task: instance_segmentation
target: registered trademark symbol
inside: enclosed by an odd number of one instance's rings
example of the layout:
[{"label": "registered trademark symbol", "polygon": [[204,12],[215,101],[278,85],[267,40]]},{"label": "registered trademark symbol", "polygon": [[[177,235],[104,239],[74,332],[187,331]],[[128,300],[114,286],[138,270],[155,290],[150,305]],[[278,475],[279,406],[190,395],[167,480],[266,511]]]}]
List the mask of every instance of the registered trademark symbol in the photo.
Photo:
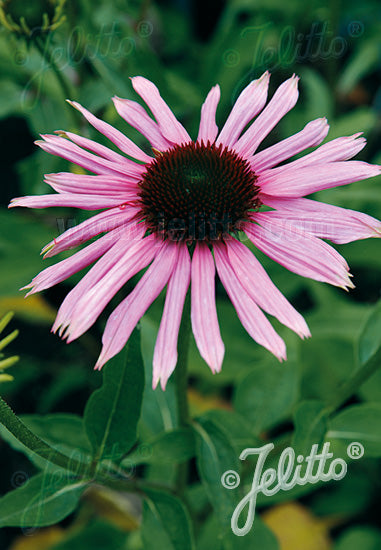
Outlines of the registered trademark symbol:
[{"label": "registered trademark symbol", "polygon": [[347,28],[349,36],[353,38],[355,38],[359,37],[363,34],[364,30],[364,24],[360,21],[353,21],[349,23]]},{"label": "registered trademark symbol", "polygon": [[364,446],[361,443],[357,442],[353,442],[348,445],[347,450],[348,457],[355,460],[362,458],[365,452]]}]

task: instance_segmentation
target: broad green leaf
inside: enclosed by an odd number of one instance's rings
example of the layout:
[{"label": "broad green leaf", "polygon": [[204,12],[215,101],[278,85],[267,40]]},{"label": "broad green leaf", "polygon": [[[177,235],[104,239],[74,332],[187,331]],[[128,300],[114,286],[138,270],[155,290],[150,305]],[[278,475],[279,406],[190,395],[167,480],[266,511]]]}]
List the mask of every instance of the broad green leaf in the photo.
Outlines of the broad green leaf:
[{"label": "broad green leaf", "polygon": [[134,330],[125,349],[105,365],[103,372],[103,385],[92,394],[86,406],[84,417],[86,433],[91,443],[95,457],[99,460],[106,458],[118,459],[130,449],[136,440],[136,428],[140,414],[144,384],[144,369],[140,347],[140,335],[138,329]]},{"label": "broad green leaf", "polygon": [[312,445],[316,444],[320,445],[323,441],[327,430],[327,414],[325,411],[325,403],[318,401],[303,401],[298,406],[294,415],[294,431],[293,440],[291,445],[297,455],[308,456],[311,450]]},{"label": "broad green leaf", "polygon": [[126,464],[171,464],[184,462],[195,456],[195,442],[193,432],[188,428],[179,428],[165,432],[142,444],[126,457]]},{"label": "broad green leaf", "polygon": [[247,422],[246,418],[234,411],[230,411],[221,409],[209,410],[201,416],[205,420],[209,420],[217,426],[225,435],[234,449],[235,449],[238,457],[246,447],[260,447],[264,443],[253,434],[250,422]]},{"label": "broad green leaf", "polygon": [[381,547],[381,530],[366,526],[360,526],[358,527],[353,527],[344,532],[339,538],[339,539],[335,545],[333,550],[379,550]]},{"label": "broad green leaf", "polygon": [[33,477],[20,487],[0,498],[0,527],[9,527],[13,526],[24,527],[41,527],[57,523],[74,511],[78,504],[80,496],[86,487],[86,481],[74,481],[67,475],[52,474],[46,471]]},{"label": "broad green leaf", "polygon": [[144,503],[142,529],[142,537],[145,548],[155,548],[155,550],[194,550],[193,536],[190,519],[187,511],[181,501],[177,498],[166,492],[151,489],[145,491],[147,497]]},{"label": "broad green leaf", "polygon": [[275,423],[289,415],[297,397],[299,383],[297,365],[291,361],[281,365],[271,362],[268,365],[260,364],[254,367],[249,375],[242,380],[238,386],[234,396],[234,405],[236,410],[252,424],[253,433],[258,434],[274,425]]},{"label": "broad green leaf", "polygon": [[121,531],[109,523],[98,520],[78,530],[76,530],[61,542],[48,549],[50,550],[122,550],[125,548],[126,534]]},{"label": "broad green leaf", "polygon": [[238,456],[224,432],[214,423],[211,420],[200,418],[193,425],[196,435],[196,445],[197,467],[202,482],[207,492],[211,504],[214,508],[222,530],[224,531],[230,529],[230,524],[231,516],[239,500],[238,495],[238,489],[228,489],[223,486],[221,481],[224,473],[228,470],[233,470],[239,473],[240,467]]},{"label": "broad green leaf", "polygon": [[333,445],[339,449],[343,455],[346,453],[346,447],[353,442],[357,442],[363,445],[365,451],[364,457],[381,457],[381,432],[380,428],[381,422],[381,404],[368,404],[352,405],[339,413],[329,422],[328,428],[327,439],[332,441]]}]

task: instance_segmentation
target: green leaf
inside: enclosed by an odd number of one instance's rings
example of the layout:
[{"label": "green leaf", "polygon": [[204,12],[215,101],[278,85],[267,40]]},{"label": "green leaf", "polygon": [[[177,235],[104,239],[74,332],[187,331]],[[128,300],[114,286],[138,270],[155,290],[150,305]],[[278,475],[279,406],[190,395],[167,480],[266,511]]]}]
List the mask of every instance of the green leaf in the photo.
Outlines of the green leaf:
[{"label": "green leaf", "polygon": [[221,479],[224,473],[228,470],[240,471],[240,466],[238,456],[224,432],[213,421],[199,417],[198,421],[193,423],[196,435],[196,451],[198,472],[207,492],[210,502],[214,508],[222,529],[228,531],[230,528],[231,517],[238,501],[238,489],[226,489],[222,484]]},{"label": "green leaf", "polygon": [[[82,462],[90,463],[90,446],[84,430],[83,419],[77,415],[69,414],[54,413],[46,416],[32,415],[21,415],[19,417],[30,430],[36,435],[48,443],[52,448],[65,454],[70,459],[76,459]],[[0,424],[0,434],[3,439],[16,450],[23,452],[39,469],[49,469],[57,472],[58,466],[39,456],[22,443],[3,426]],[[52,460],[55,456],[52,452]]]},{"label": "green leaf", "polygon": [[350,59],[345,68],[341,72],[337,87],[339,92],[342,94],[346,94],[351,91],[358,82],[367,74],[378,67],[380,59],[380,50],[378,40],[371,40],[362,44],[356,52]]},{"label": "green leaf", "polygon": [[126,534],[110,524],[103,521],[96,521],[92,523],[68,536],[65,540],[51,547],[49,550],[122,550],[125,548]]},{"label": "green leaf", "polygon": [[372,359],[375,359],[381,348],[381,300],[375,308],[367,320],[359,338],[358,349],[358,357],[359,365],[363,366],[366,363]]},{"label": "green leaf", "polygon": [[[188,428],[180,428],[165,432],[150,440],[144,443],[126,457],[126,464],[171,464],[184,462],[195,456],[195,441],[193,432]],[[123,467],[123,460],[121,464]]]},{"label": "green leaf", "polygon": [[155,550],[194,550],[194,545],[190,519],[184,506],[179,499],[166,492],[149,489],[145,491],[147,498],[144,503],[143,513],[142,536],[144,548],[155,548]]},{"label": "green leaf", "polygon": [[265,364],[260,364],[254,367],[251,373],[243,379],[237,388],[234,398],[234,405],[237,411],[249,421],[252,425],[253,433],[258,434],[274,425],[278,421],[285,418],[291,411],[292,407],[296,400],[299,384],[297,366],[293,362],[289,361],[285,364],[281,365],[273,363]]},{"label": "green leaf", "polygon": [[334,547],[334,550],[357,550],[361,547],[361,550],[379,550],[381,547],[381,531],[367,526],[362,527],[354,527],[346,531],[339,539],[337,543]]},{"label": "green leaf", "polygon": [[324,440],[327,429],[327,413],[325,410],[325,404],[322,402],[313,400],[301,402],[294,414],[294,425],[295,429],[291,446],[294,450],[297,456],[299,454],[306,456],[310,453],[312,445],[316,444],[320,445]]},{"label": "green leaf", "polygon": [[357,442],[362,444],[365,450],[364,457],[381,457],[381,433],[380,429],[381,421],[381,404],[362,404],[349,407],[335,416],[329,424],[329,430],[327,434],[327,439],[332,441],[333,445],[337,446],[340,450],[342,455],[346,453],[345,448],[352,442]]},{"label": "green leaf", "polygon": [[8,493],[0,499],[0,527],[11,527],[16,526],[25,527],[40,527],[55,524],[74,511],[78,504],[79,499],[87,484],[85,481],[72,481],[68,475],[57,475],[46,473],[40,473],[29,480],[22,486]]},{"label": "green leaf", "polygon": [[221,534],[221,527],[215,515],[211,516],[203,525],[198,541],[197,550],[229,550],[280,550],[279,544],[275,536],[269,528],[264,523],[258,514],[256,514],[255,520],[252,528],[247,535],[241,537],[234,535],[232,531]]},{"label": "green leaf", "polygon": [[263,522],[258,515],[256,515],[253,526],[247,535],[240,537],[233,534],[233,532],[229,532],[224,538],[223,545],[223,550],[244,550],[257,548],[261,550],[281,550],[277,539],[273,532]]},{"label": "green leaf", "polygon": [[249,422],[247,422],[245,418],[237,412],[220,409],[216,409],[208,411],[202,415],[202,419],[209,420],[215,424],[225,435],[236,452],[237,456],[247,447],[260,447],[264,442],[254,435]]},{"label": "green leaf", "polygon": [[106,458],[111,459],[117,459],[127,453],[136,440],[137,423],[140,415],[144,384],[144,369],[140,346],[140,335],[137,328],[131,336],[125,349],[105,365],[103,372],[103,386],[94,392],[87,403],[84,416],[86,432],[91,443],[95,457],[99,460]]}]

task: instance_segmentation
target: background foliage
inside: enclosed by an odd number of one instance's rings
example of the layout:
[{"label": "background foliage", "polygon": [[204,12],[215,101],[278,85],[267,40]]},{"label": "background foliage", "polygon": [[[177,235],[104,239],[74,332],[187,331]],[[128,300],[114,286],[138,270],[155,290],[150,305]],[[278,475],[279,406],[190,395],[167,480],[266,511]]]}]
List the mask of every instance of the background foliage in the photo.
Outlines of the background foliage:
[{"label": "background foliage", "polygon": [[[0,547],[14,550],[159,549],[251,548],[293,550],[375,550],[381,547],[381,532],[376,527],[380,514],[381,372],[377,372],[338,401],[339,389],[357,369],[366,369],[380,361],[381,328],[380,289],[381,259],[379,242],[368,240],[337,247],[350,263],[356,289],[348,293],[294,275],[267,259],[260,257],[274,281],[306,318],[314,337],[303,343],[285,327],[275,326],[287,343],[289,360],[281,366],[247,336],[220,285],[217,289],[219,318],[227,355],[220,375],[213,376],[191,342],[189,398],[196,428],[177,428],[173,380],[165,393],[151,390],[150,361],[164,299],[159,298],[143,319],[127,350],[105,368],[103,376],[91,369],[98,354],[103,325],[118,296],[88,333],[68,347],[48,332],[58,306],[77,277],[40,295],[24,300],[18,290],[43,268],[39,250],[63,229],[82,220],[84,213],[68,209],[6,212],[11,197],[48,192],[42,177],[44,173],[76,168],[39,150],[32,144],[38,135],[60,129],[76,130],[91,137],[94,133],[63,100],[68,95],[123,131],[144,148],[143,138],[119,119],[109,99],[114,95],[136,99],[128,78],[139,73],[153,80],[192,136],[196,136],[200,107],[208,89],[218,81],[223,92],[218,117],[222,123],[241,88],[268,68],[272,73],[271,91],[294,71],[302,77],[300,101],[265,141],[266,146],[295,132],[313,118],[327,116],[331,126],[328,139],[363,131],[369,143],[358,159],[381,163],[380,134],[381,91],[380,6],[376,0],[350,1],[227,0],[223,2],[131,0],[66,0],[66,22],[47,38],[43,51],[50,53],[50,65],[34,44],[0,28],[0,118],[1,155],[0,314],[16,311],[9,330],[19,329],[20,335],[7,346],[7,355],[20,355],[20,361],[7,370],[15,379],[0,378],[1,393],[30,430],[56,450],[51,456],[29,449],[2,427],[0,492],[7,495],[0,499]],[[241,471],[242,486],[234,492],[221,488],[220,474],[229,468],[239,470],[238,457],[243,448],[270,441],[275,442],[274,462],[282,448],[292,443],[299,450],[325,439],[331,441],[336,456],[346,456],[346,445],[354,440],[365,444],[365,458],[348,463],[349,474],[341,482],[305,487],[260,500],[255,529],[241,540],[230,533],[230,518],[236,502],[251,483],[253,463]],[[343,188],[319,192],[317,199],[381,217],[380,177]],[[155,487],[172,485],[176,464],[191,459],[189,482],[183,498]],[[108,425],[102,424],[106,405],[113,403],[118,413]],[[79,475],[78,463],[93,474],[98,459],[97,481]],[[112,380],[121,380],[123,400],[117,398]],[[29,1],[13,1],[20,13],[26,13]],[[70,457],[70,464],[60,464],[59,452]],[[68,90],[63,91],[57,72],[63,75]],[[46,2],[32,2],[36,9],[45,8]],[[190,514],[195,528],[191,534]]]}]

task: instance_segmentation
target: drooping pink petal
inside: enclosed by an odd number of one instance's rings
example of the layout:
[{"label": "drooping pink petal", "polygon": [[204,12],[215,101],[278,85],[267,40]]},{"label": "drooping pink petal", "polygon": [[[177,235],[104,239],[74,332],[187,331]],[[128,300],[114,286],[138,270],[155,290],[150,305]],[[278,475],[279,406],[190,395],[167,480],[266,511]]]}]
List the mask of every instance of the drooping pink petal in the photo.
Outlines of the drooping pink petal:
[{"label": "drooping pink petal", "polygon": [[216,142],[217,146],[221,143],[226,146],[233,147],[245,127],[262,109],[266,103],[269,80],[270,76],[267,70],[260,78],[251,82],[241,93],[237,99],[220,133]]},{"label": "drooping pink petal", "polygon": [[216,265],[218,274],[223,285],[235,309],[242,324],[251,337],[257,342],[273,353],[280,361],[286,359],[286,350],[284,342],[275,331],[271,324],[263,313],[252,299],[238,278],[229,260],[226,246],[222,243],[216,242],[213,246]]},{"label": "drooping pink petal", "polygon": [[162,152],[167,150],[174,145],[173,143],[165,138],[156,122],[151,118],[140,104],[131,100],[114,97],[113,100],[115,107],[120,116],[133,127],[139,131],[150,143],[152,147]]},{"label": "drooping pink petal", "polygon": [[104,135],[122,151],[128,155],[144,162],[149,162],[153,159],[141,150],[136,144],[121,132],[109,124],[99,119],[78,103],[73,101],[67,101],[84,116],[91,125]]},{"label": "drooping pink petal", "polygon": [[292,109],[296,103],[298,98],[298,91],[297,87],[298,79],[295,75],[279,86],[271,100],[266,107],[242,136],[234,145],[234,150],[245,158],[251,157],[254,153],[259,145],[286,113]]},{"label": "drooping pink petal", "polygon": [[328,132],[329,126],[326,118],[320,118],[310,122],[299,132],[277,143],[254,155],[250,161],[252,168],[257,174],[276,165],[306,149],[318,145],[325,138]]},{"label": "drooping pink petal", "polygon": [[155,389],[160,379],[162,389],[164,390],[168,379],[175,368],[177,363],[177,344],[179,331],[186,294],[190,283],[191,264],[190,257],[186,244],[180,244],[177,263],[168,283],[164,308],[155,347],[153,361],[153,380],[152,384]]},{"label": "drooping pink petal", "polygon": [[273,283],[263,267],[251,251],[245,245],[233,238],[226,240],[227,251],[229,259],[238,279],[254,302],[261,308],[268,313],[274,316],[282,323],[287,326],[301,336],[302,338],[310,336],[310,332],[304,319],[293,307]]},{"label": "drooping pink petal", "polygon": [[136,199],[136,193],[125,193],[122,199],[120,196],[104,196],[64,193],[66,194],[52,194],[20,197],[12,199],[9,208],[16,207],[24,207],[40,209],[40,208],[57,207],[71,207],[80,208],[84,210],[97,210],[115,207],[121,205],[129,200]]},{"label": "drooping pink petal", "polygon": [[174,242],[167,241],[153,262],[134,289],[119,305],[110,316],[107,322],[102,339],[103,347],[95,368],[100,369],[111,358],[121,351],[131,334],[137,323],[151,304],[157,297],[167,283],[172,273],[177,261],[179,248]]},{"label": "drooping pink petal", "polygon": [[191,314],[192,328],[196,343],[200,353],[213,372],[220,371],[224,355],[224,346],[220,332],[216,308],[215,285],[215,267],[213,257],[207,245],[202,242],[197,242],[192,258],[191,281]]},{"label": "drooping pink petal", "polygon": [[365,138],[361,137],[361,133],[357,133],[352,136],[347,136],[338,138],[324,144],[319,147],[314,151],[285,165],[277,167],[272,171],[273,174],[277,174],[290,169],[296,169],[323,164],[348,160],[353,157],[365,147],[366,143]]},{"label": "drooping pink petal", "polygon": [[[85,137],[76,134],[71,132],[56,131],[55,133],[60,137],[68,139],[80,147],[89,151],[105,159],[118,164],[124,164],[126,160],[132,162],[124,156],[97,142]],[[49,138],[49,135],[42,135],[43,138]],[[152,162],[153,159],[149,157]]]},{"label": "drooping pink petal", "polygon": [[289,223],[285,223],[269,216],[273,212],[255,213],[255,220],[262,225],[247,223],[243,226],[244,231],[255,246],[271,258],[288,269],[302,276],[325,282],[345,289],[353,287],[348,275],[348,267],[343,257],[334,249],[323,241],[294,227]]},{"label": "drooping pink petal", "polygon": [[116,240],[120,235],[120,229],[119,228],[108,233],[71,256],[45,269],[41,272],[27,285],[22,289],[32,289],[25,295],[27,296],[51,287],[63,281],[92,263],[109,250],[114,245]]},{"label": "drooping pink petal", "polygon": [[100,213],[69,229],[63,233],[43,248],[42,251],[46,257],[50,257],[81,244],[98,235],[116,228],[120,226],[125,226],[126,232],[131,221],[138,211],[138,208],[127,207],[124,209],[117,207]]},{"label": "drooping pink petal", "polygon": [[111,176],[75,174],[68,172],[60,172],[62,173],[45,174],[45,182],[49,185],[56,191],[60,193],[67,193],[103,195],[111,197],[118,196],[128,196],[133,193],[137,194],[139,188],[136,180],[121,176]]},{"label": "drooping pink petal", "polygon": [[201,117],[197,141],[206,144],[207,142],[214,143],[218,133],[218,128],[215,120],[216,116],[216,111],[220,98],[220,87],[216,84],[210,91],[201,109]]},{"label": "drooping pink petal", "polygon": [[67,295],[61,305],[51,331],[55,332],[59,329],[60,336],[62,336],[72,320],[73,312],[82,296],[87,292],[105,276],[112,268],[128,251],[134,244],[142,239],[145,230],[143,224],[132,224],[133,229],[127,232],[122,228],[118,228],[112,232],[107,233],[102,239],[110,238],[111,246],[96,263]]},{"label": "drooping pink petal", "polygon": [[124,285],[128,281],[135,275],[149,264],[158,252],[163,244],[163,240],[159,240],[153,234],[134,243],[128,250],[109,270],[103,277],[86,292],[79,299],[72,313],[72,320],[66,334],[68,343],[76,339],[92,326],[103,310],[113,297]]},{"label": "drooping pink petal", "polygon": [[123,163],[116,163],[97,156],[85,150],[66,139],[58,136],[44,136],[44,141],[34,142],[44,150],[50,153],[63,158],[86,169],[99,174],[110,174],[120,176],[126,175],[139,180],[141,175],[145,170],[145,166],[140,164],[135,163],[129,159],[125,159]]},{"label": "drooping pink petal", "polygon": [[362,239],[374,237],[381,237],[381,221],[360,212],[304,198],[293,199],[281,198],[277,198],[265,195],[261,195],[261,199],[265,205],[275,208],[277,212],[272,212],[272,216],[290,223],[294,226],[317,237],[327,239],[338,244],[342,244]]},{"label": "drooping pink petal", "polygon": [[134,89],[147,104],[154,116],[160,128],[161,132],[165,138],[174,143],[181,144],[187,143],[191,141],[189,135],[185,129],[175,116],[167,104],[162,98],[158,89],[151,81],[141,76],[132,77],[131,79]]},{"label": "drooping pink petal", "polygon": [[285,170],[279,173],[274,169],[262,174],[258,178],[258,184],[262,192],[268,195],[293,198],[301,197],[321,190],[344,185],[379,175],[381,171],[379,166],[360,161],[343,161],[341,162],[333,162],[294,169]]}]

